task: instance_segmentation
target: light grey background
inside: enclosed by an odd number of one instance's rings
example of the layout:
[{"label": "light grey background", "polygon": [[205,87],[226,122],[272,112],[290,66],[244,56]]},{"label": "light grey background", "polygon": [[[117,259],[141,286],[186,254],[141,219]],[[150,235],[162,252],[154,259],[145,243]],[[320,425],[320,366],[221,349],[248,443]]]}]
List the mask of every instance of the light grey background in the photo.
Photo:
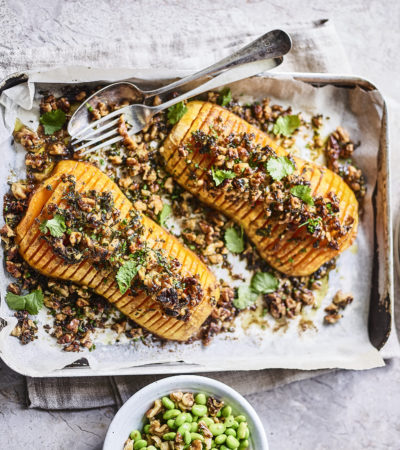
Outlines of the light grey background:
[{"label": "light grey background", "polygon": [[[116,38],[116,48],[133,39],[140,41],[140,29],[154,27],[154,38],[163,41],[163,30],[173,27],[175,40],[190,39],[190,24],[199,22],[207,26],[233,27],[238,34],[265,23],[265,30],[287,23],[315,20],[325,18],[333,19],[354,73],[364,76],[374,82],[389,100],[391,123],[393,192],[400,193],[400,182],[397,178],[399,163],[397,143],[400,136],[398,131],[400,92],[400,0],[373,1],[369,0],[336,1],[330,0],[299,1],[293,0],[261,1],[198,0],[178,1],[155,0],[139,1],[74,0],[68,1],[0,0],[0,57],[11,58],[15,48],[25,50],[29,41],[32,55],[40,55],[44,45],[56,48],[60,43],[73,44],[80,41],[83,47],[88,48],[112,37]],[[336,372],[248,397],[264,422],[272,449],[400,449],[400,360],[391,360],[385,368],[361,372]],[[23,408],[25,387],[23,378],[0,363],[0,447],[10,449],[30,448],[35,449],[85,449],[100,448],[109,423],[115,413],[113,408],[71,412],[52,412],[29,410]],[[399,195],[393,195],[393,211],[397,212],[399,205]],[[145,50],[148,43],[142,42]]]}]

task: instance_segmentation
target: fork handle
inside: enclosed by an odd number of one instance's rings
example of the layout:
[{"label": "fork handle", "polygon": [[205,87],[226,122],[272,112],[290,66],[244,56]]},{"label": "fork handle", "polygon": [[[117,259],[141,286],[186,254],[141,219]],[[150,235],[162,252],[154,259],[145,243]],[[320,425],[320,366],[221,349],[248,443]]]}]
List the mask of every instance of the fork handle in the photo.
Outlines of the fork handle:
[{"label": "fork handle", "polygon": [[155,90],[147,91],[144,92],[145,98],[153,97],[161,94],[172,93],[179,87],[200,79],[208,75],[214,75],[231,68],[241,65],[267,59],[277,58],[281,57],[290,51],[292,45],[290,36],[284,30],[274,30],[267,33],[229,56],[210,66],[202,70]]}]

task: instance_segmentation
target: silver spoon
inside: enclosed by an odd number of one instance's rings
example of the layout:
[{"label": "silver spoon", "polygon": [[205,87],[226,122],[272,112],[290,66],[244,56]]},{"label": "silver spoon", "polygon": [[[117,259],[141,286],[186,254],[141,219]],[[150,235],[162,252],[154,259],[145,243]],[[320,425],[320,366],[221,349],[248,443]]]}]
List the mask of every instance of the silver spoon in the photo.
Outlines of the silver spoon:
[{"label": "silver spoon", "polygon": [[[171,93],[176,91],[180,87],[184,87],[184,92],[192,91],[194,82],[202,81],[207,76],[211,75],[215,76],[228,69],[258,61],[266,60],[264,68],[257,73],[277,67],[283,60],[282,56],[290,51],[292,43],[289,35],[281,30],[274,30],[265,34],[251,43],[218,62],[200,71],[157,89],[145,91],[139,88],[135,84],[128,82],[118,82],[105,87],[96,92],[80,105],[71,118],[68,125],[68,131],[71,136],[76,138],[75,145],[83,139],[93,137],[92,128],[102,120],[90,123],[89,108],[96,108],[99,102],[106,104],[115,104],[125,99],[129,104],[136,103],[146,103],[157,95],[161,97],[163,103]],[[119,115],[123,113],[121,109]]]}]

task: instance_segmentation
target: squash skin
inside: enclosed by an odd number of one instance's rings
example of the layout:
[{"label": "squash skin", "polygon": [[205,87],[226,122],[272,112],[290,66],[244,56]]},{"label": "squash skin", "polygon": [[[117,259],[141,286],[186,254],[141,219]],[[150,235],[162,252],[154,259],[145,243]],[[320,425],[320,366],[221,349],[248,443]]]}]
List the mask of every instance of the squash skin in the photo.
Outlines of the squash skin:
[{"label": "squash skin", "polygon": [[[296,173],[306,170],[303,177],[311,183],[311,191],[313,196],[319,195],[326,199],[328,193],[332,191],[338,196],[340,203],[339,221],[343,225],[350,216],[354,221],[349,232],[338,239],[339,251],[325,246],[314,249],[313,245],[316,240],[303,227],[287,233],[281,239],[280,234],[286,228],[285,224],[280,225],[272,218],[266,218],[261,201],[256,201],[253,206],[245,201],[230,202],[223,192],[215,196],[192,181],[192,178],[204,179],[206,172],[213,166],[213,158],[208,154],[200,154],[198,150],[190,154],[191,163],[190,167],[178,152],[178,147],[190,139],[193,131],[201,130],[208,135],[217,116],[224,130],[222,134],[226,137],[230,133],[254,133],[255,142],[263,147],[267,145],[273,148],[278,156],[286,156],[288,153],[263,132],[227,110],[217,105],[200,101],[194,101],[187,104],[187,112],[174,127],[164,143],[163,154],[167,170],[179,184],[196,196],[203,202],[228,216],[244,229],[247,235],[257,248],[262,258],[279,271],[290,276],[306,276],[313,273],[326,263],[350,246],[356,237],[358,221],[358,203],[353,192],[341,177],[328,169],[295,157]],[[272,231],[269,237],[257,235],[256,230],[272,225]]]},{"label": "squash skin", "polygon": [[[88,163],[65,160],[58,163],[51,177],[43,182],[32,195],[27,211],[16,230],[16,238],[21,256],[36,270],[46,276],[70,281],[87,286],[104,297],[137,323],[162,338],[180,341],[186,341],[197,331],[212,311],[214,302],[219,298],[219,291],[215,277],[193,252],[184,247],[178,240],[146,216],[141,216],[145,232],[143,237],[152,248],[164,249],[169,257],[176,257],[181,264],[180,271],[184,277],[198,275],[204,295],[200,303],[192,308],[189,320],[185,322],[165,315],[158,301],[143,292],[135,296],[130,295],[129,290],[122,295],[112,273],[107,269],[97,270],[88,260],[75,264],[69,264],[53,252],[51,246],[40,237],[39,223],[46,218],[45,206],[48,202],[60,204],[65,187],[61,180],[62,174],[73,174],[76,178],[76,189],[81,192],[93,189],[112,192],[115,206],[121,211],[121,219],[125,217],[133,206],[114,182],[98,169]],[[53,186],[51,191],[45,187],[49,185]]]}]

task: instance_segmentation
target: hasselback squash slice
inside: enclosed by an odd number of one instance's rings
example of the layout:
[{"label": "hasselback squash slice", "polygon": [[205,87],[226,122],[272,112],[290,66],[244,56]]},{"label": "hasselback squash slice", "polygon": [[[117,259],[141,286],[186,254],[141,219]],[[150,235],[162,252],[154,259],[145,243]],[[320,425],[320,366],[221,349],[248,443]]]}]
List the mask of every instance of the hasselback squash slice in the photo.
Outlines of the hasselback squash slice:
[{"label": "hasselback squash slice", "polygon": [[[51,177],[43,182],[32,195],[27,212],[17,228],[17,239],[20,254],[34,269],[47,276],[71,281],[88,287],[104,297],[137,323],[162,338],[183,341],[189,339],[200,327],[211,312],[219,293],[215,277],[198,257],[152,220],[138,213],[114,182],[98,169],[88,163],[72,161],[61,161],[56,167]],[[102,210],[93,215],[90,209],[95,207],[97,199],[101,202],[113,205],[112,210],[116,218],[110,232],[114,236],[131,236],[130,220],[134,220],[136,230],[140,230],[140,247],[131,255],[125,257],[138,255],[141,259],[136,271],[138,278],[141,273],[143,283],[131,288],[122,289],[116,278],[118,273],[111,263],[116,253],[111,250],[127,245],[117,239],[112,241],[107,251],[102,246],[95,247],[97,237],[90,238],[78,231],[67,230],[70,205],[77,203],[76,216],[92,219],[94,234],[99,227],[94,220],[107,212]],[[61,225],[56,223],[62,213],[61,230],[49,232],[51,224]],[[86,236],[88,251],[80,240],[80,252],[75,242]],[[130,245],[139,245],[139,237],[131,238]],[[115,226],[128,223],[121,233]],[[178,297],[178,292],[185,296],[186,303],[178,303],[183,297]],[[154,271],[147,273],[146,268],[151,262]],[[57,232],[63,235],[57,238]],[[161,280],[157,285],[154,280]],[[90,249],[91,244],[96,250]]]},{"label": "hasselback squash slice", "polygon": [[[187,104],[187,112],[174,127],[167,138],[162,149],[167,169],[181,185],[205,203],[231,218],[241,227],[256,246],[261,256],[273,267],[290,276],[303,276],[311,274],[351,245],[356,236],[358,220],[358,203],[353,192],[340,176],[322,166],[291,156],[263,132],[224,108],[207,102],[194,101]],[[289,165],[293,169],[279,179],[272,177],[268,165],[271,158],[276,163]]]}]

